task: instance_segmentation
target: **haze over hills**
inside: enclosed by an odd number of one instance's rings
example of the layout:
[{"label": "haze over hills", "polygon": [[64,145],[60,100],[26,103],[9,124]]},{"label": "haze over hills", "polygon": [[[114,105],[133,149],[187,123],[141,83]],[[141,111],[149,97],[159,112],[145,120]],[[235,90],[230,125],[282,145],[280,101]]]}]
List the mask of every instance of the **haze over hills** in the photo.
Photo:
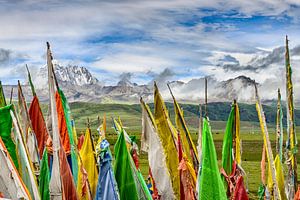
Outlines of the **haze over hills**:
[{"label": "haze over hills", "polygon": [[[70,102],[86,102],[109,103],[138,103],[141,96],[147,101],[152,102],[153,100],[153,81],[144,85],[140,85],[131,82],[130,78],[126,76],[121,76],[119,82],[115,85],[105,85],[95,77],[93,75],[87,68],[80,66],[62,66],[58,64],[55,64],[55,72],[60,86]],[[254,103],[254,86],[255,81],[250,78],[245,76],[241,76],[223,81],[218,81],[214,76],[208,76],[208,97],[210,102],[227,102],[236,99],[240,102],[247,103]],[[186,103],[203,103],[205,77],[200,77],[202,78],[193,79],[187,82],[177,81],[168,82],[177,100]],[[32,74],[32,79],[39,97],[41,101],[46,101],[48,98],[47,73],[46,67],[42,67],[34,74]],[[170,101],[172,100],[167,86],[167,80],[162,81],[157,81],[158,86],[165,100]],[[31,98],[31,92],[27,81],[22,88],[26,98]],[[4,89],[6,96],[10,96],[11,87],[14,87],[17,92],[16,86],[10,85],[5,85]],[[272,102],[276,97],[275,95],[273,99],[264,99],[265,102]],[[17,97],[15,92],[13,97]]]}]

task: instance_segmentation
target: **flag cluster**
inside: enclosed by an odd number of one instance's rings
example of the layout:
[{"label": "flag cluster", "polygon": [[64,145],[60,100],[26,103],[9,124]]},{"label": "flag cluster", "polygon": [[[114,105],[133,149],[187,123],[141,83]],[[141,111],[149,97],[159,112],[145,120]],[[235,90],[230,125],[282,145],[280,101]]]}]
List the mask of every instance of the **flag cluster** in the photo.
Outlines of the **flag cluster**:
[{"label": "flag cluster", "polygon": [[[85,134],[78,139],[74,120],[71,120],[71,111],[67,100],[55,77],[50,46],[47,42],[47,59],[49,94],[49,107],[46,121],[27,67],[28,76],[33,98],[28,109],[23,93],[21,84],[18,82],[18,100],[16,105],[11,103],[7,104],[0,81],[0,198],[47,200],[54,199],[75,200],[79,199],[124,200],[157,199],[166,200],[173,199],[188,200],[199,199],[204,200],[217,199],[248,200],[248,196],[246,184],[247,177],[242,167],[242,143],[240,133],[240,114],[237,102],[233,101],[226,126],[222,148],[221,166],[219,169],[216,150],[207,111],[203,118],[200,105],[199,120],[198,146],[196,147],[184,118],[184,113],[168,85],[174,104],[174,125],[157,86],[154,82],[154,111],[140,98],[142,117],[141,150],[148,153],[149,173],[147,182],[143,177],[139,165],[139,148],[135,136],[130,136],[124,128],[121,120],[113,118],[113,127],[117,137],[112,154],[109,142],[106,137],[106,119],[105,114],[102,123],[97,130],[97,143],[88,122]],[[300,190],[297,192],[297,168],[296,153],[297,141],[295,131],[293,93],[288,47],[287,43],[286,53],[287,103],[288,135],[286,147],[286,162],[289,170],[286,181],[283,168],[283,132],[281,100],[281,95],[278,89],[277,119],[276,130],[276,153],[274,158],[262,105],[255,84],[256,107],[263,137],[263,148],[261,166],[261,185],[259,192],[259,199],[298,199],[300,195]]]}]

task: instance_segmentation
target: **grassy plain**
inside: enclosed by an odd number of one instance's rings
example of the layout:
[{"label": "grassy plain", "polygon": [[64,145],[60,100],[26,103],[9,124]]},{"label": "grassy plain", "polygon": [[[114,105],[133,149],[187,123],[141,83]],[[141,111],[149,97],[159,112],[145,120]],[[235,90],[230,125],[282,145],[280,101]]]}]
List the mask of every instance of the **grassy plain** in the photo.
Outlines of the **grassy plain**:
[{"label": "grassy plain", "polygon": [[[111,104],[78,103],[71,103],[70,105],[73,117],[76,123],[78,135],[83,134],[86,126],[87,118],[89,118],[92,130],[96,138],[96,129],[99,123],[97,119],[98,115],[101,119],[105,113],[106,114],[107,120],[107,129],[108,135],[107,137],[111,145],[112,153],[113,151],[113,147],[116,141],[117,137],[112,127],[112,117],[120,118],[128,134],[137,136],[139,145],[140,145],[141,123],[141,110],[139,105]],[[249,195],[251,199],[256,199],[257,191],[261,181],[260,162],[263,143],[259,125],[255,111],[254,105],[247,105],[241,108],[241,117],[243,120],[242,114],[248,115],[250,121],[241,121],[242,156],[242,166],[247,174],[247,183],[249,191]],[[226,119],[230,110],[230,104],[224,104],[227,108],[210,106],[209,109],[213,119],[210,123],[212,128],[214,140],[219,161],[221,158],[221,151],[224,132],[226,124]],[[197,143],[198,121],[197,110],[197,106],[187,105],[183,106],[186,121],[189,127],[193,139],[196,145]],[[148,176],[148,165],[147,154],[140,152],[140,165],[141,171],[145,178]],[[274,120],[269,119],[268,128],[273,149],[275,149],[275,127]],[[266,113],[267,119],[275,116],[271,108],[267,107],[268,111]],[[170,114],[170,119],[174,119],[172,104],[167,104]],[[300,127],[297,127],[297,131],[300,132]],[[298,155],[298,161],[300,160],[299,153]],[[219,111],[220,115],[217,114]]]}]

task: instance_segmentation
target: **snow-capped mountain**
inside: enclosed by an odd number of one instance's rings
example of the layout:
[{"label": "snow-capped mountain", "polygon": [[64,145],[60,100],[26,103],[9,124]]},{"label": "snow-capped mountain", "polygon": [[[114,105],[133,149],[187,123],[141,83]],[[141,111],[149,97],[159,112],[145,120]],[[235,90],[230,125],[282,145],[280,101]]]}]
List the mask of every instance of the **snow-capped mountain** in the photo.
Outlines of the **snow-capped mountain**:
[{"label": "snow-capped mountain", "polygon": [[89,71],[89,70],[84,67],[75,66],[71,66],[65,67],[59,65],[55,65],[55,73],[58,80],[69,83],[73,85],[83,86],[84,85],[90,85],[97,84],[99,83],[98,79],[93,76],[92,75]]},{"label": "snow-capped mountain", "polygon": [[[120,76],[120,81],[115,86],[104,85],[96,78],[92,74],[87,68],[76,66],[63,66],[55,64],[55,72],[59,85],[62,89],[70,102],[79,101],[91,102],[122,103],[138,103],[141,96],[147,101],[153,101],[153,81],[145,85],[140,85],[131,82],[129,76]],[[254,89],[254,80],[251,79],[245,76],[239,76],[235,78],[224,81],[219,81],[213,76],[207,77],[208,83],[208,97],[210,102],[223,101],[231,101],[236,98],[239,102],[246,102],[253,103]],[[172,90],[177,100],[189,103],[203,103],[204,95],[204,84],[205,78],[202,77],[197,79],[193,79],[187,82],[177,81],[173,81],[169,83]],[[48,101],[48,96],[47,73],[46,67],[41,67],[36,74],[32,74],[33,82],[36,88],[37,93],[41,101]],[[158,86],[165,100],[170,102],[172,99],[169,91],[166,86],[166,82],[157,82]],[[23,88],[27,100],[31,98],[30,86],[28,88],[28,83],[26,83]],[[5,86],[4,89],[6,94],[9,96],[11,87],[17,87],[15,86]]]},{"label": "snow-capped mountain", "polygon": [[[60,83],[64,85],[76,86],[95,85],[100,84],[100,83],[97,78],[94,77],[87,68],[83,67],[75,66],[68,65],[70,66],[65,67],[58,64],[54,64],[54,69],[57,79]],[[37,89],[42,89],[47,88],[47,68],[48,67],[44,66],[37,71],[37,73],[32,75],[33,82],[38,84],[36,84]]]}]

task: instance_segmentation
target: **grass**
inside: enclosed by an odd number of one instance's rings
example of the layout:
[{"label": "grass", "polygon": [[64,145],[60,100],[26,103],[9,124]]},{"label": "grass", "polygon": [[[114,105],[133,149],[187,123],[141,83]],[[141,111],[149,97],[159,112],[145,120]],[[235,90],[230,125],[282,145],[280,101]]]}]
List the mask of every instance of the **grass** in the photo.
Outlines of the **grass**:
[{"label": "grass", "polygon": [[[112,117],[120,118],[128,134],[137,136],[139,146],[140,146],[141,124],[141,111],[139,105],[109,104],[79,103],[71,103],[70,105],[73,117],[76,123],[78,136],[79,135],[83,134],[87,123],[87,118],[90,118],[90,125],[93,133],[96,138],[96,127],[100,124],[97,118],[99,116],[101,120],[104,114],[107,116],[107,138],[111,145],[112,153],[117,137],[112,128]],[[249,191],[249,195],[251,199],[257,199],[257,191],[261,181],[260,179],[261,175],[260,164],[263,142],[259,124],[256,119],[252,121],[241,121],[242,156],[242,166],[248,175],[247,184]],[[218,117],[217,114],[212,112],[213,107],[209,108],[209,110],[212,115],[210,124],[211,124],[215,146],[216,148],[218,159],[220,162],[223,139],[226,123],[226,118],[229,113],[229,108],[226,114],[221,108],[215,107],[223,114]],[[196,106],[183,105],[188,111],[184,110],[185,118],[195,144],[197,144],[198,120]],[[147,154],[140,152],[139,160],[140,164],[140,169],[144,177],[146,178],[148,174],[148,159]],[[274,123],[271,119],[268,124],[268,128],[273,149],[275,150],[275,128]],[[241,108],[241,119],[243,114],[248,115],[251,120],[253,116],[253,113],[247,104]],[[167,106],[170,111],[170,118],[174,119],[173,113],[171,112],[172,108],[168,103]],[[300,127],[297,127],[295,132],[300,131]],[[272,111],[267,107],[268,113]],[[149,106],[153,109],[153,105]],[[298,153],[298,161],[300,157]],[[269,116],[273,117],[270,113]]]}]

